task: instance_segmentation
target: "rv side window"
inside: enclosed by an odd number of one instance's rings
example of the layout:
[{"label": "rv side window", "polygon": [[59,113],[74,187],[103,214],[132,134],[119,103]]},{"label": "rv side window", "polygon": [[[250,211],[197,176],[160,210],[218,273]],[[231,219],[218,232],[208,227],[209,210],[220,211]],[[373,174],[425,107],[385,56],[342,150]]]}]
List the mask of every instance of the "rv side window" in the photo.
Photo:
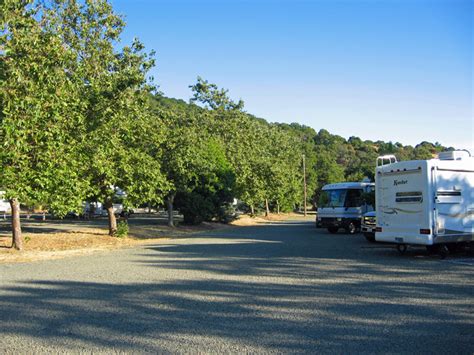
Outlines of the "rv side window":
[{"label": "rv side window", "polygon": [[421,203],[423,200],[422,192],[416,191],[414,192],[397,192],[396,195],[396,202],[399,203]]},{"label": "rv side window", "polygon": [[440,203],[461,203],[462,201],[462,196],[461,191],[457,190],[438,190],[437,193],[437,202]]},{"label": "rv side window", "polygon": [[345,207],[359,207],[363,204],[362,203],[361,199],[362,191],[361,189],[351,189],[349,190],[348,190],[344,208]]}]

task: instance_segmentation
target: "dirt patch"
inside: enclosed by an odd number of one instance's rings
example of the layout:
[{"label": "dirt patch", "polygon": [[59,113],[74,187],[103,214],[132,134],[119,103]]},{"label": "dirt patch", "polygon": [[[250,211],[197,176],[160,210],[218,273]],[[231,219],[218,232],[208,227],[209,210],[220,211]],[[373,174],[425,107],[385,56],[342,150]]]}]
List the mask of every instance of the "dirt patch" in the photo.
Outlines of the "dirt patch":
[{"label": "dirt patch", "polygon": [[271,214],[267,217],[263,216],[256,216],[242,215],[236,220],[230,223],[231,225],[238,226],[251,226],[268,223],[268,222],[283,221],[291,219],[292,220],[299,220],[299,219],[303,220],[308,218],[301,214],[293,213],[283,213],[279,214]]},{"label": "dirt patch", "polygon": [[0,262],[21,262],[60,258],[68,256],[86,254],[100,250],[114,249],[157,240],[152,238],[145,240],[132,237],[123,238],[109,237],[106,231],[98,229],[87,229],[85,228],[81,230],[55,233],[24,233],[24,250],[18,251],[11,248],[11,236],[0,236]]}]

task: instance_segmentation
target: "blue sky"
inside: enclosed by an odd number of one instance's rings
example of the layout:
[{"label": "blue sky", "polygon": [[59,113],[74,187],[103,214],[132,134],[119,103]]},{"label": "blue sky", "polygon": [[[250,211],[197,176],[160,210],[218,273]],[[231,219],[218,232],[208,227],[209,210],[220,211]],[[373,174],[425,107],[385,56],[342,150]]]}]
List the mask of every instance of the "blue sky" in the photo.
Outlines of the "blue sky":
[{"label": "blue sky", "polygon": [[127,24],[123,37],[124,45],[137,36],[150,49],[156,50],[157,65],[152,74],[166,96],[188,100],[191,95],[188,86],[194,83],[198,75],[229,90],[231,98],[244,100],[248,112],[272,122],[297,122],[318,129],[323,128],[347,138],[354,135],[365,139],[390,141],[413,145],[425,140],[472,150],[474,141],[472,70],[473,65],[472,2],[467,0],[308,1],[255,0],[251,1],[206,1],[112,0],[115,10],[125,16]]}]

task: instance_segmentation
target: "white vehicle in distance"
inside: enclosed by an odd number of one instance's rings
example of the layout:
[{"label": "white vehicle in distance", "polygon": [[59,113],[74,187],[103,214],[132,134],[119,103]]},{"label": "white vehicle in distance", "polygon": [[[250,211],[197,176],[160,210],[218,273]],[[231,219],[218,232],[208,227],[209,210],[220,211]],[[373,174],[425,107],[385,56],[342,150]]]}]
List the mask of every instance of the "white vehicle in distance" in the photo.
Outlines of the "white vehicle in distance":
[{"label": "white vehicle in distance", "polygon": [[450,249],[456,249],[461,245],[472,244],[474,240],[474,159],[468,151],[450,151],[440,153],[437,159],[407,161],[397,162],[393,156],[379,157],[377,161],[376,176],[376,196],[377,224],[375,237],[377,241],[397,243],[399,252],[404,253],[409,245],[419,245],[426,246],[429,251],[437,251],[443,256],[447,255]]},{"label": "white vehicle in distance", "polygon": [[364,193],[368,193],[373,191],[375,187],[374,183],[366,182],[345,182],[325,185],[322,189],[317,211],[316,224],[316,228],[327,228],[330,233],[336,233],[342,227],[347,233],[352,234],[360,230],[360,224],[362,216],[366,213],[373,210],[373,206],[366,203],[362,197]]},{"label": "white vehicle in distance", "polygon": [[9,201],[4,198],[5,192],[6,191],[0,191],[0,214],[3,215],[3,218],[6,218],[6,213],[10,211],[11,210],[11,206]]}]

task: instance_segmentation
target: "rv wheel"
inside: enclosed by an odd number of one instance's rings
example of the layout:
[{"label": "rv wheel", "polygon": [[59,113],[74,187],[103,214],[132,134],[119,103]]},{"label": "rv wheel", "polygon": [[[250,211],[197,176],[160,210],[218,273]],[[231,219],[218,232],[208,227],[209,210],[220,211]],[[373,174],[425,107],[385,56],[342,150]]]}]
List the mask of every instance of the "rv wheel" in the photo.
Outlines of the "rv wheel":
[{"label": "rv wheel", "polygon": [[439,246],[439,255],[440,255],[442,259],[444,259],[449,255],[449,251],[448,247],[444,244]]},{"label": "rv wheel", "polygon": [[446,246],[448,249],[450,253],[456,253],[461,251],[462,249],[462,244],[458,243],[449,243],[451,244],[446,244]]},{"label": "rv wheel", "polygon": [[339,228],[334,226],[330,226],[332,227],[328,227],[328,231],[333,234],[337,233],[337,232]]},{"label": "rv wheel", "polygon": [[357,230],[357,229],[356,225],[352,222],[351,222],[346,226],[345,231],[346,229],[346,233],[351,234],[355,234]]},{"label": "rv wheel", "polygon": [[398,244],[397,247],[398,252],[402,255],[407,251],[407,245],[405,244]]}]

